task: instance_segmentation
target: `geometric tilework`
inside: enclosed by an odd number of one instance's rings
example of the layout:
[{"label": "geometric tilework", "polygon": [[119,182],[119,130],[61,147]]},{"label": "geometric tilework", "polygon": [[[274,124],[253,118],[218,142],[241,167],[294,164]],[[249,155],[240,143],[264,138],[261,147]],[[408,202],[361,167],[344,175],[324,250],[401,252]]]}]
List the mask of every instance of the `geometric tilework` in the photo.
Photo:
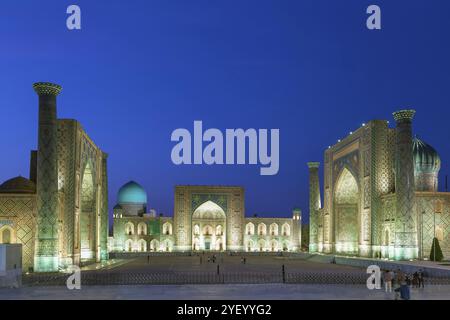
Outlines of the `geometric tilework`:
[{"label": "geometric tilework", "polygon": [[57,160],[57,135],[56,112],[56,96],[58,92],[46,92],[46,85],[35,86],[36,91],[39,95],[39,117],[37,167],[37,183],[36,187],[37,195],[37,233],[36,258],[35,267],[36,271],[56,271],[58,267],[57,263],[58,255],[58,215],[57,211],[58,203],[58,196],[57,191],[58,183]]},{"label": "geometric tilework", "polygon": [[414,115],[414,111],[401,111],[393,114],[397,122],[396,151],[396,202],[397,214],[395,224],[395,242],[396,258],[401,259],[417,258],[417,240],[416,217],[414,213],[415,196],[414,175],[414,166],[412,148],[412,130],[411,121]]},{"label": "geometric tilework", "polygon": [[319,225],[323,225],[319,220],[319,210],[321,207],[320,193],[319,176],[318,172],[319,164],[318,162],[309,162],[307,163],[309,170],[309,209],[310,219],[309,234],[310,238],[309,243],[309,248],[310,252],[315,252],[318,250],[319,236]]},{"label": "geometric tilework", "polygon": [[33,266],[34,254],[34,242],[36,223],[36,200],[35,195],[26,195],[0,194],[0,228],[3,224],[7,224],[14,229],[16,237],[16,243],[22,243],[22,262],[23,270],[27,270]]},{"label": "geometric tilework", "polygon": [[[414,112],[410,110],[404,110],[393,114],[397,124],[396,129],[389,128],[387,121],[379,120],[371,121],[325,151],[325,166],[324,170],[325,196],[324,207],[316,209],[314,200],[320,197],[320,190],[316,193],[318,182],[311,183],[311,171],[310,176],[310,243],[314,245],[317,240],[317,250],[321,252],[332,252],[341,251],[343,241],[347,245],[355,239],[349,236],[353,233],[347,228],[347,224],[355,224],[351,203],[359,203],[357,227],[359,250],[357,254],[375,257],[385,257],[399,259],[408,259],[417,257],[419,247],[422,257],[428,256],[434,232],[439,239],[445,257],[450,259],[450,193],[424,192],[415,191],[414,168],[412,154],[412,137],[411,122]],[[350,172],[356,182],[342,185],[339,178],[344,170]],[[353,200],[356,193],[359,201]],[[319,234],[315,235],[316,228]]]},{"label": "geometric tilework", "polygon": [[[101,247],[98,258],[107,259],[108,215],[106,156],[90,139],[76,120],[57,119],[56,97],[61,90],[60,86],[50,83],[37,83],[32,86],[39,97],[39,114],[36,189],[36,194],[26,196],[19,194],[0,194],[0,222],[12,224],[16,235],[16,240],[24,245],[23,250],[23,269],[34,266],[34,271],[56,271],[60,267],[79,262],[79,221],[77,217],[80,207],[82,176],[89,162],[93,181],[90,187],[91,204],[88,210],[92,212],[93,227],[101,232],[99,236],[91,234],[95,242],[99,238],[100,243],[92,245]],[[98,197],[97,190],[102,190]]]},{"label": "geometric tilework", "polygon": [[[416,195],[417,211],[418,219],[420,222],[419,235],[418,240],[422,248],[421,253],[423,258],[429,258],[432,242],[435,232],[440,229],[442,232],[442,239],[440,239],[440,244],[445,258],[450,258],[450,194],[440,193],[423,193],[417,192]],[[441,211],[436,209],[440,207]],[[439,202],[440,206],[436,206]]]}]

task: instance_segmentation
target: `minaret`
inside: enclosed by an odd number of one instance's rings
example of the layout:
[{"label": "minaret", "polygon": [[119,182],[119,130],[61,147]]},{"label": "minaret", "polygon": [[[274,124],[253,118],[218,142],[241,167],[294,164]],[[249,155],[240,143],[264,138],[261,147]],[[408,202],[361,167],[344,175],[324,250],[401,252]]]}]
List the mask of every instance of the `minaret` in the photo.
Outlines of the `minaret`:
[{"label": "minaret", "polygon": [[38,140],[37,167],[37,226],[34,268],[35,272],[49,272],[58,270],[58,240],[57,209],[58,199],[57,190],[58,184],[57,161],[57,121],[56,98],[62,88],[57,84],[39,82],[32,85],[39,97],[39,117]]},{"label": "minaret", "polygon": [[301,247],[302,243],[301,238],[302,240],[301,229],[301,209],[297,208],[294,208],[292,213],[293,215],[292,220],[293,218],[293,235],[292,239],[293,243],[292,242],[293,249],[297,251],[301,251]]},{"label": "minaret", "polygon": [[418,257],[416,218],[414,213],[415,197],[413,150],[412,141],[412,120],[416,110],[401,110],[393,113],[393,116],[396,122],[395,166],[395,183],[396,205],[395,234],[395,259],[402,260],[414,259]]},{"label": "minaret", "polygon": [[309,222],[310,226],[309,227],[310,232],[309,239],[309,252],[318,252],[318,224],[319,216],[318,218],[319,210],[321,207],[320,193],[319,174],[319,162],[309,162],[307,163],[309,170],[309,188],[310,192],[309,197]]}]

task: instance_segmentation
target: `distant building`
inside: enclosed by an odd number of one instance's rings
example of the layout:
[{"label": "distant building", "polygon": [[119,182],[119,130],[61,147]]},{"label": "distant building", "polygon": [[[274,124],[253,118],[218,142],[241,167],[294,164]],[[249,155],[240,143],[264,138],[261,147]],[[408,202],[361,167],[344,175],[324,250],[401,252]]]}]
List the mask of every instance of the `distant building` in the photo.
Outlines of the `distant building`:
[{"label": "distant building", "polygon": [[144,189],[134,181],[130,181],[120,188],[118,195],[119,202],[114,208],[114,223],[113,232],[114,240],[113,251],[120,252],[124,251],[129,252],[212,251],[257,251],[264,252],[295,251],[300,250],[301,240],[301,213],[300,209],[294,209],[292,218],[245,218],[244,213],[244,190],[240,187],[214,186],[175,186],[175,210],[174,217],[157,216],[153,213],[147,214],[147,195]]},{"label": "distant building", "polygon": [[27,271],[31,268],[38,272],[57,271],[70,265],[99,261],[108,258],[107,251],[108,214],[107,201],[107,156],[88,136],[78,121],[70,119],[57,119],[56,97],[61,90],[60,86],[50,83],[34,83],[34,89],[39,97],[39,115],[38,150],[31,152],[30,171],[29,179],[19,176],[6,181],[0,185],[0,243],[22,243],[22,254],[23,270]]},{"label": "distant building", "polygon": [[445,257],[450,258],[450,192],[438,192],[438,175],[441,164],[440,157],[434,148],[418,138],[412,137],[412,121],[415,110],[403,110],[393,113],[397,128],[389,128],[387,120],[372,120],[325,151],[324,178],[324,202],[322,207],[319,183],[319,162],[308,162],[310,173],[310,251],[401,260],[429,258],[433,237],[438,238]]}]

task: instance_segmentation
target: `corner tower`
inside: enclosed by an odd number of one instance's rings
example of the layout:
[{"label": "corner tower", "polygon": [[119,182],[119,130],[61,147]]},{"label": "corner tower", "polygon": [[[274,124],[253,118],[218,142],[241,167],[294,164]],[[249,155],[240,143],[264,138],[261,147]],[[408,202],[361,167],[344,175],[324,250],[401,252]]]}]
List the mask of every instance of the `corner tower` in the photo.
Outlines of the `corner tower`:
[{"label": "corner tower", "polygon": [[319,210],[321,207],[320,189],[319,178],[319,162],[309,162],[307,163],[309,170],[309,191],[310,189],[309,198],[309,220],[310,228],[309,252],[318,252],[318,230]]},{"label": "corner tower", "polygon": [[414,213],[415,199],[414,167],[413,154],[412,127],[412,121],[415,114],[415,110],[402,110],[392,113],[396,123],[395,158],[395,183],[396,205],[395,232],[395,260],[415,259],[418,255],[417,237],[416,218]]},{"label": "corner tower", "polygon": [[38,148],[37,157],[37,229],[35,247],[34,269],[38,272],[44,272],[57,271],[59,262],[58,257],[58,223],[57,219],[58,191],[57,152],[57,117],[56,98],[62,88],[56,84],[45,82],[34,83],[33,87],[39,98]]}]

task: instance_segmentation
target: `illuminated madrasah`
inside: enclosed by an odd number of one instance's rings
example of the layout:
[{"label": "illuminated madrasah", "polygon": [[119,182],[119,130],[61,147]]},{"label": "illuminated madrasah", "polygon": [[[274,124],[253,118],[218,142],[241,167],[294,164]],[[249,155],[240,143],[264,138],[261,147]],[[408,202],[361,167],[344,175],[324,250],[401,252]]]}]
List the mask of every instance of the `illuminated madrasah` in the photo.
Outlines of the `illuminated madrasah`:
[{"label": "illuminated madrasah", "polygon": [[147,195],[144,189],[134,181],[130,181],[120,188],[118,195],[118,203],[114,208],[114,237],[110,247],[110,251],[123,252],[135,252],[206,251],[220,252],[225,251],[252,251],[264,252],[295,251],[300,250],[301,242],[301,213],[300,209],[294,209],[292,218],[280,218],[244,217],[245,207],[244,191],[243,187],[225,186],[175,186],[174,217],[157,216],[153,210],[147,210]]},{"label": "illuminated madrasah", "polygon": [[433,236],[438,239],[445,258],[450,258],[450,192],[438,192],[438,175],[441,163],[438,153],[429,145],[418,138],[412,137],[412,123],[415,110],[402,110],[393,113],[397,128],[389,128],[388,121],[374,120],[364,125],[341,141],[327,149],[324,156],[324,203],[322,207],[319,182],[319,162],[308,162],[310,178],[310,252],[333,253],[400,260],[411,259],[424,259],[429,257]]},{"label": "illuminated madrasah", "polygon": [[[154,210],[147,210],[147,193],[138,183],[130,181],[119,190],[118,203],[113,210],[113,236],[108,240],[107,155],[94,143],[76,120],[57,118],[56,98],[61,90],[60,86],[50,83],[35,83],[34,89],[39,98],[38,149],[31,152],[29,179],[18,176],[0,184],[0,243],[22,243],[23,270],[40,272],[57,271],[70,265],[78,265],[108,259],[108,251],[121,252],[171,252],[205,251],[272,252],[301,250],[301,210],[294,209],[290,218],[246,217],[244,188],[236,186],[197,186],[181,185],[174,188],[174,217],[156,215]],[[433,236],[439,240],[445,258],[450,258],[450,192],[438,192],[438,177],[441,161],[437,152],[429,145],[412,135],[413,110],[402,110],[394,113],[397,128],[389,128],[388,121],[382,120],[371,121],[325,151],[324,172],[324,205],[321,200],[318,162],[308,162],[310,178],[310,252],[332,253],[368,257],[396,259],[423,259],[429,257]]]},{"label": "illuminated madrasah", "polygon": [[57,119],[56,97],[61,91],[61,86],[50,83],[35,83],[33,87],[39,98],[38,149],[31,152],[30,171],[29,179],[19,176],[6,181],[0,185],[0,243],[22,243],[22,267],[25,272],[33,268],[37,272],[57,271],[70,265],[99,261],[108,258],[107,247],[108,218],[107,199],[107,156],[88,136],[78,121],[71,119]]}]

